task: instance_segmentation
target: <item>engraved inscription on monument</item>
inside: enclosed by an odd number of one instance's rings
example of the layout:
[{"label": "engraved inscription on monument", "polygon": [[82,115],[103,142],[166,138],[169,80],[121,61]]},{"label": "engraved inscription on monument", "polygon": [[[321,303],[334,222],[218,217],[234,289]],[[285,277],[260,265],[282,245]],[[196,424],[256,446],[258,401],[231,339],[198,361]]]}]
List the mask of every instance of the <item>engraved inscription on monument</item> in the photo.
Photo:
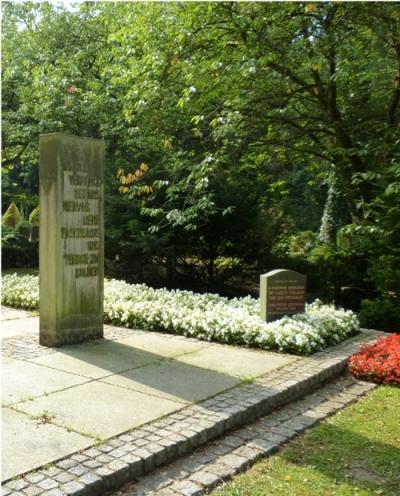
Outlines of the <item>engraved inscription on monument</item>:
[{"label": "engraved inscription on monument", "polygon": [[270,321],[278,319],[286,315],[290,315],[304,312],[305,308],[305,300],[306,276],[291,270],[278,269],[269,272],[260,276],[260,315],[263,320]]},{"label": "engraved inscription on monument", "polygon": [[103,267],[104,261],[103,192],[104,146],[103,141],[55,133],[40,136],[40,322],[40,343],[49,346],[56,346],[68,343],[73,343],[103,336]]}]

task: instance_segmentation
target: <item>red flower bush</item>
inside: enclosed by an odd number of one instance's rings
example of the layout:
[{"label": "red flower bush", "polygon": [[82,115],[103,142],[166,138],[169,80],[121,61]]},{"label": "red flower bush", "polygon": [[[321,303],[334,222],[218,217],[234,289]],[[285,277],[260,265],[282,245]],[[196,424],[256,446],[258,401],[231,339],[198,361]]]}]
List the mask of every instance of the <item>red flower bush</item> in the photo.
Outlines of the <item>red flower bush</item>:
[{"label": "red flower bush", "polygon": [[365,344],[361,346],[359,352],[350,357],[349,362],[349,368],[351,373],[358,379],[362,379],[381,384],[390,384],[400,385],[400,334],[394,334],[388,337],[382,337],[377,339],[376,343],[369,345]]}]

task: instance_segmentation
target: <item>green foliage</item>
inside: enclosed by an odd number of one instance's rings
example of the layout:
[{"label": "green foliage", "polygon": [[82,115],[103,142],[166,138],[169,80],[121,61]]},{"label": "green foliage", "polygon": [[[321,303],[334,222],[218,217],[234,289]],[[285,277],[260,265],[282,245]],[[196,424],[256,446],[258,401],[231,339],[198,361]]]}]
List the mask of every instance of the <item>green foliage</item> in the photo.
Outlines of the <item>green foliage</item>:
[{"label": "green foliage", "polygon": [[4,215],[3,214],[2,223],[3,227],[7,228],[16,229],[21,222],[21,215],[17,206],[12,202],[9,206]]},{"label": "green foliage", "polygon": [[[241,260],[242,267],[264,267],[273,262],[272,251],[279,252],[283,265],[294,263],[328,274],[328,289],[339,295],[342,286],[369,276],[368,289],[379,280],[368,268],[378,258],[397,256],[393,247],[400,244],[400,176],[398,140],[399,112],[398,69],[400,65],[399,10],[397,4],[329,2],[306,5],[300,2],[243,2],[187,3],[84,2],[71,9],[50,3],[3,2],[2,88],[3,198],[19,205],[23,218],[37,205],[38,177],[38,134],[59,131],[106,140],[106,258],[121,260],[128,269],[132,260],[163,261],[171,277],[179,270],[209,283],[236,273],[219,269],[217,259],[230,258]],[[310,241],[292,238],[285,253],[281,241],[311,230]],[[353,234],[346,233],[342,226],[352,223]],[[314,239],[319,230],[320,244]]]},{"label": "green foliage", "polygon": [[399,300],[392,299],[382,296],[373,300],[366,299],[362,301],[361,308],[359,314],[360,323],[362,327],[376,329],[388,332],[400,332],[400,307]]},{"label": "green foliage", "polygon": [[309,231],[302,231],[295,234],[287,235],[283,237],[280,241],[275,244],[274,248],[274,252],[283,256],[285,255],[290,257],[297,258],[307,258],[318,243],[318,238],[315,232]]},{"label": "green foliage", "polygon": [[382,255],[376,259],[372,260],[368,272],[369,275],[376,285],[377,289],[383,294],[399,299],[399,305],[400,303],[400,254],[395,255]]},{"label": "green foliage", "polygon": [[30,242],[27,236],[15,231],[2,231],[2,269],[24,267],[38,267],[38,242]]},{"label": "green foliage", "polygon": [[29,221],[32,226],[39,226],[39,207],[37,207],[30,213],[29,217]]}]

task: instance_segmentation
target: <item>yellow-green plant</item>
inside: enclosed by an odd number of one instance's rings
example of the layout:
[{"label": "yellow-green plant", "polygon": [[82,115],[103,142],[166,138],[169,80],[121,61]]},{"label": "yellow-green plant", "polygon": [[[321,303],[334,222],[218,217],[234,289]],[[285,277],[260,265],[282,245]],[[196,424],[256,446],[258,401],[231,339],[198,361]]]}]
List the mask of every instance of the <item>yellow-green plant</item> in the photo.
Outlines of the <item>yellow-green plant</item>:
[{"label": "yellow-green plant", "polygon": [[30,213],[29,217],[29,221],[32,226],[39,226],[39,207],[37,207]]},{"label": "yellow-green plant", "polygon": [[14,228],[14,229],[20,224],[21,220],[21,215],[18,208],[13,201],[9,206],[2,219],[2,223],[3,227],[8,228]]}]

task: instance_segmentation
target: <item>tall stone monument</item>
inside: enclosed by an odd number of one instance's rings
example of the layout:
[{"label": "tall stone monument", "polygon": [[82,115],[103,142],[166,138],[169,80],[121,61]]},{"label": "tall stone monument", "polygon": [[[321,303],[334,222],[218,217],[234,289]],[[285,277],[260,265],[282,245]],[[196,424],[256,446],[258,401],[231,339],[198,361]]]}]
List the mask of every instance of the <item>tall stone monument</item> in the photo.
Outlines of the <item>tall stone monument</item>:
[{"label": "tall stone monument", "polygon": [[305,308],[306,276],[295,271],[283,269],[276,269],[260,276],[260,315],[263,320],[269,321],[276,320],[286,315],[291,315],[304,312]]},{"label": "tall stone monument", "polygon": [[40,344],[47,346],[57,346],[103,337],[104,222],[104,202],[103,187],[104,165],[104,143],[100,140],[77,137],[60,133],[41,135],[39,139],[40,157],[40,318]]}]

